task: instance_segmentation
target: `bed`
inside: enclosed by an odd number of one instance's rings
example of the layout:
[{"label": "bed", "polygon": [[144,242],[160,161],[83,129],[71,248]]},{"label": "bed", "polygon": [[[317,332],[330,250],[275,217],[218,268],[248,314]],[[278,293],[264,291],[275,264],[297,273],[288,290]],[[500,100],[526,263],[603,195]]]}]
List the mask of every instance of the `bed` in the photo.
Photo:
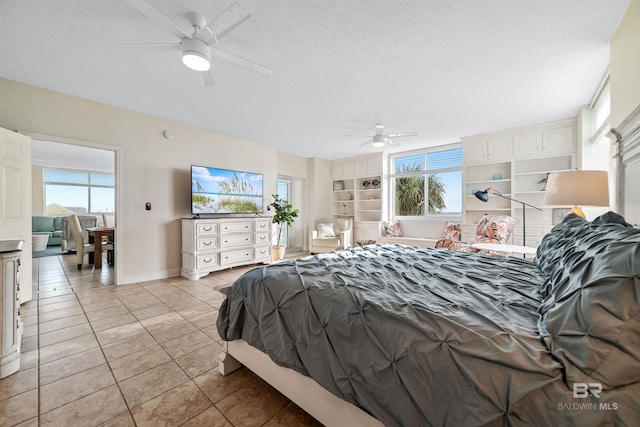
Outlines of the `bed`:
[{"label": "bed", "polygon": [[244,363],[325,425],[482,426],[541,425],[640,425],[640,231],[625,222],[623,217],[610,212],[591,222],[570,214],[545,237],[533,262],[518,258],[480,255],[409,246],[382,244],[343,250],[250,270],[234,283],[220,309],[217,328],[225,343],[220,370],[226,374]]}]

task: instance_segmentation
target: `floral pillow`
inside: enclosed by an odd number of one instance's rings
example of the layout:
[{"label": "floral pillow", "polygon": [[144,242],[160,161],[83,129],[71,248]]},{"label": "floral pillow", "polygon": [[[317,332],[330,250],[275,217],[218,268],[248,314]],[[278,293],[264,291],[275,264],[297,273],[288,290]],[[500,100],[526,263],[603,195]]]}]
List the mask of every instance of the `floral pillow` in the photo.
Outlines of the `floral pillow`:
[{"label": "floral pillow", "polygon": [[444,240],[461,241],[461,225],[459,222],[447,221],[446,220],[444,232],[442,238]]},{"label": "floral pillow", "polygon": [[388,237],[401,237],[402,235],[399,223],[396,221],[384,221],[383,224],[384,229],[387,236]]},{"label": "floral pillow", "polygon": [[495,240],[499,243],[503,243],[507,241],[513,231],[515,225],[515,221],[511,216],[505,215],[494,216],[488,215],[484,215],[478,222],[476,228],[476,238],[483,237]]}]

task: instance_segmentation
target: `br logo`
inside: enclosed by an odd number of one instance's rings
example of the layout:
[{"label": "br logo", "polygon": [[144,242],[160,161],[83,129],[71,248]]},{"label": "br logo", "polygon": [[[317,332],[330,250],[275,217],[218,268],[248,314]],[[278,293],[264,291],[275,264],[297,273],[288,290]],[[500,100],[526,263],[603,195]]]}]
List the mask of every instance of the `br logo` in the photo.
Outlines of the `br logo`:
[{"label": "br logo", "polygon": [[600,394],[602,391],[602,384],[598,383],[573,383],[573,398],[587,398],[590,392],[595,398],[600,398]]}]

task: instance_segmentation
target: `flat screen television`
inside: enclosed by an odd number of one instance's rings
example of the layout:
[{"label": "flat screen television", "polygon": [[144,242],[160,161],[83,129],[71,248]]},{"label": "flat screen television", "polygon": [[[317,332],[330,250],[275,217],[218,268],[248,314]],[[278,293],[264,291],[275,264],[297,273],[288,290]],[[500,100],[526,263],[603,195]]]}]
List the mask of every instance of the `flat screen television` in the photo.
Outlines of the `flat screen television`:
[{"label": "flat screen television", "polygon": [[234,170],[192,165],[191,170],[191,209],[193,215],[208,214],[246,214],[263,212],[263,174]]}]

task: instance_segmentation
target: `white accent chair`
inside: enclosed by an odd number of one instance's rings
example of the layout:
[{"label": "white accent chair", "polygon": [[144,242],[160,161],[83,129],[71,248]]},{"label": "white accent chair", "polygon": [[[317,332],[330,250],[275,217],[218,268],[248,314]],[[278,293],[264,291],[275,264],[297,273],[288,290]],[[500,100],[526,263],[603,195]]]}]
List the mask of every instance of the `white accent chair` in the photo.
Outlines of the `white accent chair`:
[{"label": "white accent chair", "polygon": [[[89,264],[94,263],[94,244],[85,242],[82,228],[77,215],[68,215],[68,221],[72,236],[74,240],[77,259],[78,270],[81,270],[85,254],[89,254]],[[113,250],[113,244],[108,244],[102,243],[103,247],[103,250]]]},{"label": "white accent chair", "polygon": [[324,218],[315,222],[315,230],[310,231],[309,236],[309,249],[311,254],[324,253],[340,249],[345,249],[353,246],[353,222],[352,218]]}]

